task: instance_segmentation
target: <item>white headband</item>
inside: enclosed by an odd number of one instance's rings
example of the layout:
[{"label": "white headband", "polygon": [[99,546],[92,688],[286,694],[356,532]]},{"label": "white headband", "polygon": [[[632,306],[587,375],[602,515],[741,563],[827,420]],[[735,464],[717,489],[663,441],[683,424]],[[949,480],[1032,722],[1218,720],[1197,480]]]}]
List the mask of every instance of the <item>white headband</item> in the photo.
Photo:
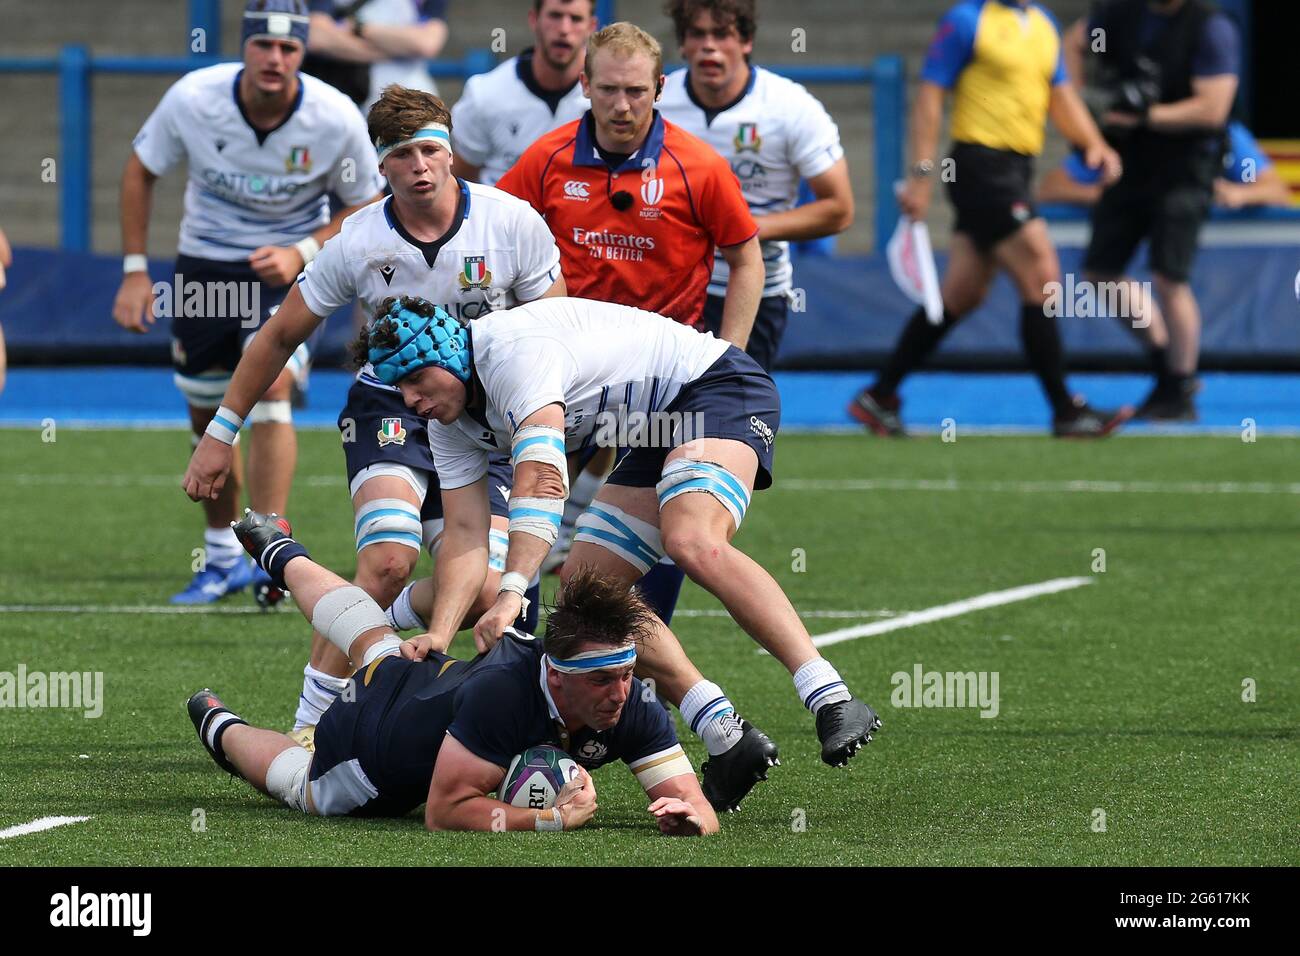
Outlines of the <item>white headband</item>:
[{"label": "white headband", "polygon": [[618,647],[606,647],[581,652],[568,659],[559,659],[547,653],[547,660],[554,670],[568,674],[580,674],[602,669],[619,669],[635,662],[637,658],[635,645],[629,644]]},{"label": "white headband", "polygon": [[450,131],[446,125],[438,123],[433,123],[416,130],[409,138],[391,143],[385,143],[376,137],[374,145],[378,153],[380,163],[394,150],[425,140],[434,140],[442,145],[451,153]]}]

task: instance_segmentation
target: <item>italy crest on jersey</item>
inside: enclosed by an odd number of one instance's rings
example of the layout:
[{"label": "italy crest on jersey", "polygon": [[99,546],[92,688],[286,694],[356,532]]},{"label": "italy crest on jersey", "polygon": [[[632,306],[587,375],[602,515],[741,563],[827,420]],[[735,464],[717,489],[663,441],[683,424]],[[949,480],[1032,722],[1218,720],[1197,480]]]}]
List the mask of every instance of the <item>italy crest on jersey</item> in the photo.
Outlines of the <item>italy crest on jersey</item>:
[{"label": "italy crest on jersey", "polygon": [[486,289],[492,280],[492,273],[487,269],[484,256],[465,256],[463,260],[463,268],[459,278],[459,283],[462,291],[468,291],[472,289]]},{"label": "italy crest on jersey", "polygon": [[308,146],[293,146],[285,163],[285,173],[309,173],[312,166]]},{"label": "italy crest on jersey", "polygon": [[758,131],[756,123],[739,123],[734,142],[737,152],[750,151],[758,152],[761,146],[762,141]]},{"label": "italy crest on jersey", "polygon": [[403,426],[400,416],[393,418],[382,418],[381,426],[377,434],[379,447],[383,447],[389,444],[395,444],[404,445],[408,433]]}]

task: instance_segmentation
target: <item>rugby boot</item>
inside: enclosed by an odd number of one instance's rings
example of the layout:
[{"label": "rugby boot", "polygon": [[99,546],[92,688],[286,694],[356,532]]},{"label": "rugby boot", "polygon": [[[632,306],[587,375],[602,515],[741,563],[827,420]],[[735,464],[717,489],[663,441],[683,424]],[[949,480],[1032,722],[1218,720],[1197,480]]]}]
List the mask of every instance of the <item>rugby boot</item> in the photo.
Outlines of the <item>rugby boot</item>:
[{"label": "rugby boot", "polygon": [[1117,410],[1104,410],[1091,407],[1080,397],[1075,397],[1073,410],[1068,414],[1054,416],[1052,428],[1054,437],[1067,438],[1098,438],[1107,436],[1116,430],[1132,417],[1134,413],[1132,406],[1126,405]]},{"label": "rugby boot", "polygon": [[170,597],[170,603],[177,605],[197,605],[213,603],[230,594],[236,593],[247,587],[253,580],[253,566],[240,556],[233,564],[223,567],[209,564],[194,574],[192,579],[185,589]]},{"label": "rugby boot", "polygon": [[217,695],[209,689],[205,688],[191,696],[187,703],[187,711],[202,744],[214,761],[220,768],[237,777],[242,776],[220,749],[214,749],[207,741],[207,730],[213,718],[223,713],[230,713],[234,718],[234,723],[247,724],[226,707]]},{"label": "rugby boot", "polygon": [[882,726],[881,720],[870,706],[854,698],[822,706],[818,711],[816,719],[817,734],[822,744],[822,760],[829,765],[836,767],[844,766],[855,753],[872,740],[872,734]]},{"label": "rugby boot", "polygon": [[900,416],[901,402],[897,395],[886,398],[878,397],[869,389],[864,389],[856,395],[847,408],[849,414],[877,435],[883,437],[904,437],[906,433],[902,425]]},{"label": "rugby boot", "polygon": [[758,782],[766,780],[768,769],[780,764],[778,747],[764,733],[741,719],[742,737],[723,754],[708,757],[702,768],[704,794],[717,812],[728,812],[738,810],[741,802]]}]

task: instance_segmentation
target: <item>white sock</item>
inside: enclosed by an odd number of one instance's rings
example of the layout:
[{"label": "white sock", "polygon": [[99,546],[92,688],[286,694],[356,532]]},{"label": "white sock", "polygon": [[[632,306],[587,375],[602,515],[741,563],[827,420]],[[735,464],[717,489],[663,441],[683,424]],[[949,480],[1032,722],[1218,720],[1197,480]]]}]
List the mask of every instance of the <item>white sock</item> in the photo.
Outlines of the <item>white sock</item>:
[{"label": "white sock", "polygon": [[204,535],[205,559],[207,564],[222,568],[229,568],[245,553],[232,528],[225,528],[206,528]]},{"label": "white sock", "polygon": [[569,496],[565,503],[560,534],[556,544],[567,546],[571,541],[578,518],[589,506],[604,483],[604,476],[593,474],[583,469],[572,483]]},{"label": "white sock", "polygon": [[295,716],[293,732],[316,725],[325,711],[343,691],[350,679],[333,676],[318,670],[307,664],[304,669],[304,678],[303,689]]},{"label": "white sock", "polygon": [[816,658],[800,666],[793,677],[796,691],[804,705],[815,714],[825,705],[850,700],[852,696],[835,668],[826,659]]},{"label": "white sock", "polygon": [[224,756],[224,750],[217,747],[218,731],[232,720],[241,723],[245,722],[235,714],[227,710],[217,714],[211,718],[205,730],[205,739],[209,747]]},{"label": "white sock", "polygon": [[702,679],[686,693],[679,708],[681,715],[693,732],[702,739],[710,756],[717,756],[729,750],[743,735],[739,719],[732,704],[717,684]]},{"label": "white sock", "polygon": [[392,606],[385,611],[389,624],[397,631],[416,629],[427,630],[427,624],[411,606],[411,591],[415,584],[407,584],[399,594]]}]

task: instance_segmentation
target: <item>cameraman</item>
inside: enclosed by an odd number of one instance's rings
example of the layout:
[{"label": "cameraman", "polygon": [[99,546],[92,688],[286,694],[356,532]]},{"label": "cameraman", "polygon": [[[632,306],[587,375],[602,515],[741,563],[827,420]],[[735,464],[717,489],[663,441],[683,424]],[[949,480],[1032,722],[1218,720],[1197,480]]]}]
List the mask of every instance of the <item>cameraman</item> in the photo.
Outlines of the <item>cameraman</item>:
[{"label": "cameraman", "polygon": [[1137,415],[1162,420],[1193,420],[1201,314],[1188,281],[1201,227],[1213,202],[1215,177],[1222,167],[1226,125],[1238,84],[1240,53],[1238,35],[1230,19],[1202,0],[1099,0],[1086,24],[1077,22],[1065,39],[1074,81],[1081,81],[1083,54],[1090,51],[1097,59],[1099,81],[1111,98],[1102,118],[1102,129],[1123,160],[1123,177],[1103,193],[1093,212],[1091,238],[1084,265],[1091,281],[1117,281],[1122,275],[1142,238],[1148,239],[1154,284],[1170,329],[1168,349],[1155,355],[1157,381]]}]

